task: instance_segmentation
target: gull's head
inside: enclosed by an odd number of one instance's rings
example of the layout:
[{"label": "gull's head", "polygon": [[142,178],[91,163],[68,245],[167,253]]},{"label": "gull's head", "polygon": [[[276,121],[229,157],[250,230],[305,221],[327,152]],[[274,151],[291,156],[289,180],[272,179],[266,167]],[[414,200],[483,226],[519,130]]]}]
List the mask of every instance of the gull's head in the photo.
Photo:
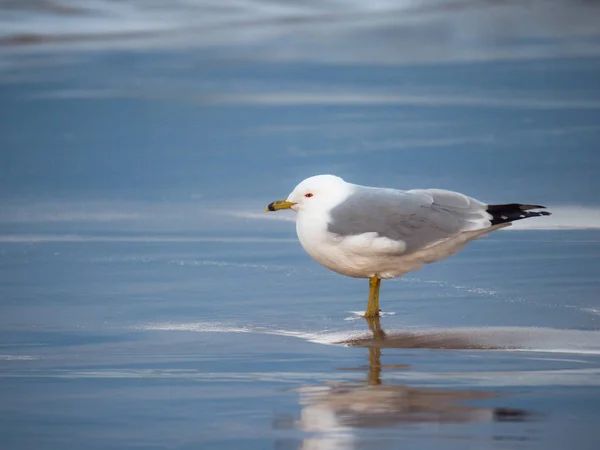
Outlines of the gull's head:
[{"label": "gull's head", "polygon": [[346,183],[342,178],[332,175],[318,175],[306,179],[298,184],[285,200],[281,200],[270,203],[267,207],[265,211],[276,211],[282,209],[291,209],[297,212],[306,211],[329,210],[345,199],[348,195],[350,184]]}]

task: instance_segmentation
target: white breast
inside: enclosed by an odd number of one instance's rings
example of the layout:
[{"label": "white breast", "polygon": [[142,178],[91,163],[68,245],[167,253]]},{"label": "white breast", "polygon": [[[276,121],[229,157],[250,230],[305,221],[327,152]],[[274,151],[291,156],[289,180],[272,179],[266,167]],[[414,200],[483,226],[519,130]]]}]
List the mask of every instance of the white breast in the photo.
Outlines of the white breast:
[{"label": "white breast", "polygon": [[297,215],[296,225],[298,237],[302,246],[309,255],[318,262],[333,271],[350,277],[368,278],[376,275],[385,278],[395,277],[406,272],[405,268],[399,266],[399,258],[405,247],[404,242],[397,242],[373,233],[368,233],[342,238],[327,231],[327,217],[320,214],[318,215],[302,212]]},{"label": "white breast", "polygon": [[297,214],[296,227],[297,235],[302,246],[309,255],[318,262],[335,271],[336,249],[330,241],[330,236],[327,230],[327,218],[322,215],[312,214],[305,212],[300,212]]}]

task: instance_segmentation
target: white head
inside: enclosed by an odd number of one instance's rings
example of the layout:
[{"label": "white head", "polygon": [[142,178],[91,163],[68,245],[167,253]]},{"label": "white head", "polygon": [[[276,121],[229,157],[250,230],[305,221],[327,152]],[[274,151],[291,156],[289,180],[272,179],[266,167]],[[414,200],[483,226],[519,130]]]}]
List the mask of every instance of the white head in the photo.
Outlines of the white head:
[{"label": "white head", "polygon": [[289,195],[285,201],[279,201],[271,203],[266,210],[273,211],[280,209],[292,209],[297,212],[306,211],[328,210],[338,204],[346,198],[351,185],[345,182],[342,178],[332,175],[318,175],[306,179],[299,183]]}]

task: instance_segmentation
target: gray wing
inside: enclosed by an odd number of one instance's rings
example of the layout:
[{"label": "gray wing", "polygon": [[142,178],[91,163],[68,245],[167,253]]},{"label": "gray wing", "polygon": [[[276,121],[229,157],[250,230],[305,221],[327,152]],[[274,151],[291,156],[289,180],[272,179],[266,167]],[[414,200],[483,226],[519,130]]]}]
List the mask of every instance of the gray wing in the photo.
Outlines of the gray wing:
[{"label": "gray wing", "polygon": [[406,253],[411,253],[456,236],[463,232],[487,228],[491,225],[489,220],[491,216],[486,212],[487,205],[471,198],[455,192],[434,189],[405,191],[355,186],[354,192],[343,202],[331,210],[328,231],[341,236],[347,236],[373,232],[393,240],[402,241],[406,244]]}]

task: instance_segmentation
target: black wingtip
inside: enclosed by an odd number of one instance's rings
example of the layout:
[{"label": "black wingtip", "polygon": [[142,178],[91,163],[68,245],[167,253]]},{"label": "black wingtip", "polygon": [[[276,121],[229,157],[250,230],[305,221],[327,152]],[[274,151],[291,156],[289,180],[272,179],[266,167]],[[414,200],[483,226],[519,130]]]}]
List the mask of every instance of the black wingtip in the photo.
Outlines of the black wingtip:
[{"label": "black wingtip", "polygon": [[537,209],[544,209],[547,207],[540,205],[521,204],[514,203],[510,204],[488,205],[487,211],[492,217],[491,223],[494,225],[516,221],[532,217],[547,216],[551,215],[551,213],[547,211],[530,211]]},{"label": "black wingtip", "polygon": [[541,205],[530,205],[520,204],[518,205],[521,210],[542,209],[546,209],[546,207]]}]

